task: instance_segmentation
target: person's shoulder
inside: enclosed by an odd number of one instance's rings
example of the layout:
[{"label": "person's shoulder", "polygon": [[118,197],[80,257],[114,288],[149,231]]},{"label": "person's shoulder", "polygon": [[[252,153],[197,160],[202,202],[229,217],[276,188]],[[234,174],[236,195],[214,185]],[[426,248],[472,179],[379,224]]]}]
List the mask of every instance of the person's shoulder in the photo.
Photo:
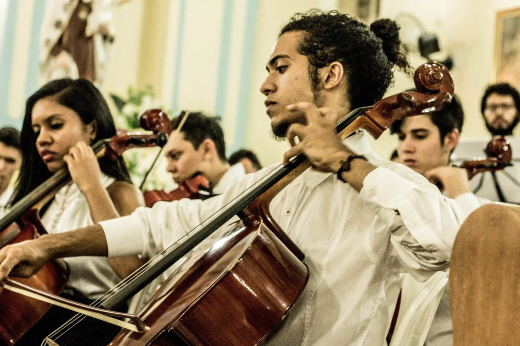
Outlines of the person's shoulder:
[{"label": "person's shoulder", "polygon": [[109,185],[106,189],[112,199],[120,197],[128,197],[132,195],[143,196],[141,192],[137,187],[130,183],[124,181],[120,181],[116,180]]}]

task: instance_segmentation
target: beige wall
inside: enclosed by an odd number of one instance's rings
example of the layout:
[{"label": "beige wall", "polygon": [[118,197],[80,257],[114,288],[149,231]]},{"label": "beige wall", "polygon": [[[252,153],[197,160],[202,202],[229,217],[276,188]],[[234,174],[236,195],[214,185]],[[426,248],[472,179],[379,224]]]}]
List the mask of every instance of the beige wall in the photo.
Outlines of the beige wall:
[{"label": "beige wall", "polygon": [[[520,0],[484,0],[477,2],[469,0],[381,0],[379,16],[393,18],[403,11],[410,12],[420,20],[425,29],[438,35],[442,51],[436,58],[443,59],[449,54],[455,58],[455,66],[452,72],[456,93],[461,97],[466,113],[466,123],[463,130],[462,138],[486,137],[479,110],[480,97],[486,85],[491,82],[494,54],[494,36],[496,11],[520,6]],[[133,0],[116,10],[114,15],[119,35],[117,50],[109,76],[102,90],[124,94],[128,85],[143,86],[149,83],[153,85],[159,97],[163,97],[164,71],[164,60],[171,58],[165,55],[165,36],[171,2],[167,0]],[[266,75],[265,63],[275,42],[278,31],[293,13],[315,7],[336,5],[340,8],[347,8],[352,2],[341,1],[337,2],[312,0],[284,1],[274,0],[258,0],[258,6],[249,109],[247,116],[247,124],[241,124],[246,130],[246,146],[256,151],[264,165],[278,161],[288,144],[275,142],[269,135],[269,125],[263,103],[264,97],[258,89]],[[386,133],[377,141],[373,141],[373,147],[383,157],[388,157],[395,144],[395,138]],[[397,73],[395,85],[388,93],[395,93],[413,86],[411,79]],[[412,53],[410,59],[416,67],[425,60],[416,53]],[[207,30],[206,35],[218,35]],[[205,76],[195,76],[202,81]],[[403,24],[412,32],[411,26]]]},{"label": "beige wall", "polygon": [[[486,86],[494,81],[492,77],[493,69],[496,12],[514,7],[520,7],[520,0],[482,0],[477,2],[470,0],[381,0],[380,17],[394,18],[403,11],[409,12],[418,18],[427,32],[433,32],[438,35],[441,52],[434,57],[440,60],[445,58],[448,54],[453,56],[455,64],[451,72],[455,87],[455,92],[460,98],[465,111],[465,122],[461,137],[464,139],[489,137],[482,120],[480,112],[480,100]],[[386,133],[377,141],[373,141],[371,146],[383,157],[388,157],[396,144],[396,138]],[[413,86],[413,82],[399,73],[396,78],[395,86],[388,91],[389,95]],[[415,67],[426,60],[418,54],[412,53],[410,59]],[[408,23],[401,23],[412,31],[413,26]]]}]

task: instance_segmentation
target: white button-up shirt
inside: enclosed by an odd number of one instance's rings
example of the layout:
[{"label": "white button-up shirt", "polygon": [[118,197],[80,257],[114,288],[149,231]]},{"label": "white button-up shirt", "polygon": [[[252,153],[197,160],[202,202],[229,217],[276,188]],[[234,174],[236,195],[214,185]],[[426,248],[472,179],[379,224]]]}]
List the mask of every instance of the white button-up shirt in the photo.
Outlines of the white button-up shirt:
[{"label": "white button-up shirt", "polygon": [[[360,194],[348,184],[342,182],[333,174],[307,170],[274,198],[270,206],[273,218],[306,255],[305,262],[311,271],[308,284],[279,331],[267,341],[269,345],[365,345],[370,346],[385,345],[385,336],[390,321],[389,306],[395,305],[400,286],[400,272],[409,271],[418,279],[427,279],[434,270],[447,269],[454,239],[462,220],[462,212],[455,202],[441,195],[437,188],[420,175],[402,165],[382,160],[370,150],[365,132],[361,131],[345,140],[345,144],[355,152],[366,156],[377,168],[366,177]],[[150,255],[168,246],[276,167],[271,166],[241,179],[223,195],[203,201],[183,200],[171,203],[159,202],[152,209],[140,208],[130,216],[101,223],[107,237],[109,256],[136,254]]]}]

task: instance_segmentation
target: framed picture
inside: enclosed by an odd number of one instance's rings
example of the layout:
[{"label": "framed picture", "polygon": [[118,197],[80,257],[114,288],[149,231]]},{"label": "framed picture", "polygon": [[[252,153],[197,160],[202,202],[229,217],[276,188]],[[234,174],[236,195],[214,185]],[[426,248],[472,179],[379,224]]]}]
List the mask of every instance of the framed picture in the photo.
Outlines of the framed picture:
[{"label": "framed picture", "polygon": [[496,22],[495,55],[495,65],[494,76],[496,82],[507,82],[519,89],[520,89],[520,8],[517,8],[498,12]]}]

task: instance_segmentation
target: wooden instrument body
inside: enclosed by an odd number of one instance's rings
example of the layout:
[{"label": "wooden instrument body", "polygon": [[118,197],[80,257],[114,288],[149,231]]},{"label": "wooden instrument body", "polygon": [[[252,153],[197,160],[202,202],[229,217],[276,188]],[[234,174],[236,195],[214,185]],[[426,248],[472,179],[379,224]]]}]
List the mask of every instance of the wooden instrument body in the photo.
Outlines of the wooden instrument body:
[{"label": "wooden instrument body", "polygon": [[[240,220],[218,230],[219,238],[207,239],[214,243],[200,258],[188,260],[177,269],[182,273],[184,266],[189,268],[181,278],[174,274],[163,284],[140,314],[147,325],[151,326],[151,330],[143,334],[128,332],[121,332],[110,345],[257,345],[268,336],[276,325],[280,324],[290,308],[303,291],[308,277],[308,269],[264,224],[261,219],[249,220],[247,227]],[[202,242],[200,248],[207,248],[207,242]]]},{"label": "wooden instrument body", "polygon": [[[52,305],[38,300],[32,299],[26,297],[10,291],[4,290],[0,295],[0,342],[4,345],[14,345],[17,340],[39,321],[42,316],[50,309]],[[37,273],[28,278],[12,278],[16,281],[48,293],[59,295],[64,289],[67,279],[66,271],[56,261],[50,261]],[[37,209],[31,209],[18,220],[0,233],[0,243],[3,237],[10,239],[4,245],[30,240],[46,233],[41,223],[37,214]]]}]

